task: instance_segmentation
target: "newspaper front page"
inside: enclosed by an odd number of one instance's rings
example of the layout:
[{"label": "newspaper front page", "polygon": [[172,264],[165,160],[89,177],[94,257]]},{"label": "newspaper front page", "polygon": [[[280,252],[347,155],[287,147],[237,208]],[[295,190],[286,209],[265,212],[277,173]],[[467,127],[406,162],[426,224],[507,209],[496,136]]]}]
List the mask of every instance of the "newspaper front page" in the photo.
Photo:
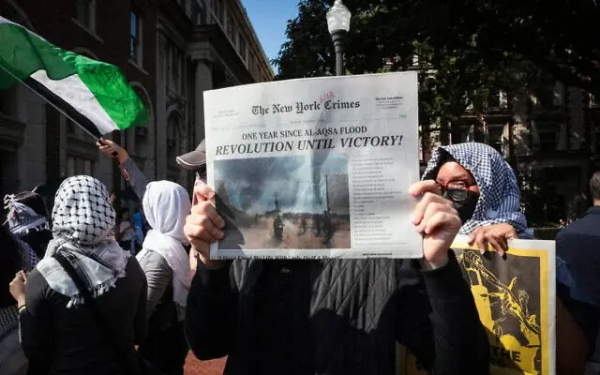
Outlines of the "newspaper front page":
[{"label": "newspaper front page", "polygon": [[[555,241],[525,240],[513,240],[509,242],[509,249],[505,258],[491,252],[481,255],[478,249],[469,246],[465,236],[458,236],[452,246],[457,256],[465,278],[470,285],[481,321],[487,332],[490,348],[490,375],[556,375],[555,358],[556,334],[555,328],[556,310]],[[428,375],[428,372],[420,368],[415,357],[405,347],[400,347],[399,375]]]},{"label": "newspaper front page", "polygon": [[217,193],[215,205],[226,221],[225,238],[211,246],[211,259],[228,259],[244,257],[275,258],[362,258],[369,257],[418,258],[422,256],[422,240],[410,220],[416,200],[408,194],[409,187],[419,180],[417,77],[415,72],[317,78],[246,85],[204,92],[208,183]]}]

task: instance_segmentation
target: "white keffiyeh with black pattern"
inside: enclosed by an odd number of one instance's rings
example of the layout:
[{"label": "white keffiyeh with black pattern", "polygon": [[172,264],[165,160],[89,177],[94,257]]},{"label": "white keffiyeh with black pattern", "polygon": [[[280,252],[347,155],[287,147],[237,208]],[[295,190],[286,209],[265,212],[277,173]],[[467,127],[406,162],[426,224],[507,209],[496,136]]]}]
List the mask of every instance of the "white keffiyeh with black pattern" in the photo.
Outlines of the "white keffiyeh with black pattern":
[{"label": "white keffiyeh with black pattern", "polygon": [[503,158],[497,150],[485,144],[470,142],[446,146],[442,146],[435,149],[422,178],[423,180],[436,179],[439,167],[446,157],[445,152],[449,155],[472,174],[480,190],[480,197],[471,219],[465,222],[459,233],[468,235],[478,227],[502,223],[508,223],[512,225],[519,235],[527,234],[527,222],[525,216],[520,210],[520,192],[515,174],[511,167]]},{"label": "white keffiyeh with black pattern", "polygon": [[89,176],[75,176],[64,181],[57,191],[52,212],[52,228],[54,239],[50,242],[44,259],[36,266],[52,290],[71,298],[68,308],[83,302],[76,286],[67,273],[52,255],[59,252],[65,256],[88,286],[88,289],[94,297],[100,296],[114,286],[118,279],[125,276],[125,270],[130,254],[120,248],[113,236],[112,231],[115,224],[115,211],[110,203],[107,189],[101,182]]}]

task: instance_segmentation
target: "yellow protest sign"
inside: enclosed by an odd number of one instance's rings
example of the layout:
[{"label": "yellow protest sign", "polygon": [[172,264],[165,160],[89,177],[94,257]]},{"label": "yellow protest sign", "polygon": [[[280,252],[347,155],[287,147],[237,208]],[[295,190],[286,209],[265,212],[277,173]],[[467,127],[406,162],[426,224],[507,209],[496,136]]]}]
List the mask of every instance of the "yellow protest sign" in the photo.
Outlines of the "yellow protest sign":
[{"label": "yellow protest sign", "polygon": [[[503,258],[494,253],[481,254],[477,249],[469,247],[465,236],[458,236],[452,246],[457,256],[465,278],[470,285],[482,324],[486,328],[490,345],[491,375],[555,375],[555,306],[556,302],[555,289],[555,241],[519,240],[510,241],[508,254]],[[428,375],[426,371],[418,367],[416,359],[407,348],[399,347],[399,375]]]}]

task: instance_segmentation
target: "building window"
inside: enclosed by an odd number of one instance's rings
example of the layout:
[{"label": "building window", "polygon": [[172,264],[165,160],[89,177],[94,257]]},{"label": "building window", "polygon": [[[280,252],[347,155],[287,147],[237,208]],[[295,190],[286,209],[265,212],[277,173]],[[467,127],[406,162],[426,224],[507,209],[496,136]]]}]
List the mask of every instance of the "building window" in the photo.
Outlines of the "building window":
[{"label": "building window", "polygon": [[544,77],[539,87],[534,90],[535,100],[535,104],[542,107],[544,109],[555,109],[560,102],[560,98],[557,92],[557,84],[555,80],[551,77]]},{"label": "building window", "polygon": [[137,11],[131,11],[130,18],[130,59],[139,66],[142,67],[142,21],[141,17]]},{"label": "building window", "polygon": [[176,157],[181,154],[182,135],[182,122],[179,116],[174,114],[169,119],[167,122],[167,175],[168,179],[175,182],[179,182],[180,172],[176,162]]},{"label": "building window", "polygon": [[178,93],[181,93],[182,85],[183,58],[183,54],[176,46],[170,45],[169,52],[167,64],[167,68],[169,73],[168,78],[168,86],[172,89]]},{"label": "building window", "polygon": [[69,155],[67,159],[67,176],[85,175],[92,176],[94,175],[93,161],[91,159],[70,155]]},{"label": "building window", "polygon": [[203,22],[202,18],[203,14],[202,13],[202,9],[196,4],[194,4],[193,8],[192,15],[191,19],[194,25],[201,25]]},{"label": "building window", "polygon": [[[138,156],[149,157],[147,150],[149,146],[148,145],[148,135],[150,128],[153,124],[152,114],[150,116],[149,123],[145,123],[143,127],[136,127],[134,131],[134,144],[135,154]],[[152,112],[152,104],[149,99],[144,90],[138,87],[134,87],[134,90],[142,102],[145,108],[149,110],[151,114]]]},{"label": "building window", "polygon": [[539,135],[539,139],[540,151],[545,152],[552,152],[556,150],[557,133],[555,132],[540,132]]},{"label": "building window", "polygon": [[237,43],[238,51],[244,62],[247,60],[247,47],[246,42],[241,33],[238,33]]},{"label": "building window", "polygon": [[234,34],[234,30],[233,19],[230,17],[228,17],[226,30],[227,34],[231,40],[233,40]]},{"label": "building window", "polygon": [[213,11],[214,15],[221,25],[224,25],[224,17],[225,19],[224,11],[224,7],[222,3],[222,0],[214,0],[213,3]]},{"label": "building window", "polygon": [[488,141],[489,145],[495,149],[503,155],[503,137],[504,125],[488,125]]},{"label": "building window", "polygon": [[193,21],[192,15],[193,15],[194,4],[195,2],[188,0],[186,4],[185,11],[186,15]]},{"label": "building window", "polygon": [[253,56],[249,56],[248,61],[248,69],[252,75],[256,78],[257,82],[259,80],[255,59],[254,60]]},{"label": "building window", "polygon": [[77,0],[76,5],[76,18],[79,23],[90,31],[95,33],[96,24],[95,5],[95,0]]},{"label": "building window", "polygon": [[466,126],[461,126],[460,137],[460,138],[457,143],[461,143],[470,142],[474,140],[474,130],[475,126],[473,125],[468,125]]},{"label": "building window", "polygon": [[501,102],[501,93],[497,90],[491,90],[489,93],[487,101],[487,107],[490,108],[500,108],[502,107]]}]

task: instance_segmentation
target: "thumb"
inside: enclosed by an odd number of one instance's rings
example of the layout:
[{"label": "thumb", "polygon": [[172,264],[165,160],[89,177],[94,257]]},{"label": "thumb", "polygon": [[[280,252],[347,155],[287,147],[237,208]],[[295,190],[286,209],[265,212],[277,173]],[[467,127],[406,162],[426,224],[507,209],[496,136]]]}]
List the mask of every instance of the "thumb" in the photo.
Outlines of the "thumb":
[{"label": "thumb", "polygon": [[193,192],[193,206],[202,201],[207,201],[213,199],[216,195],[214,191],[200,179],[196,179]]}]

